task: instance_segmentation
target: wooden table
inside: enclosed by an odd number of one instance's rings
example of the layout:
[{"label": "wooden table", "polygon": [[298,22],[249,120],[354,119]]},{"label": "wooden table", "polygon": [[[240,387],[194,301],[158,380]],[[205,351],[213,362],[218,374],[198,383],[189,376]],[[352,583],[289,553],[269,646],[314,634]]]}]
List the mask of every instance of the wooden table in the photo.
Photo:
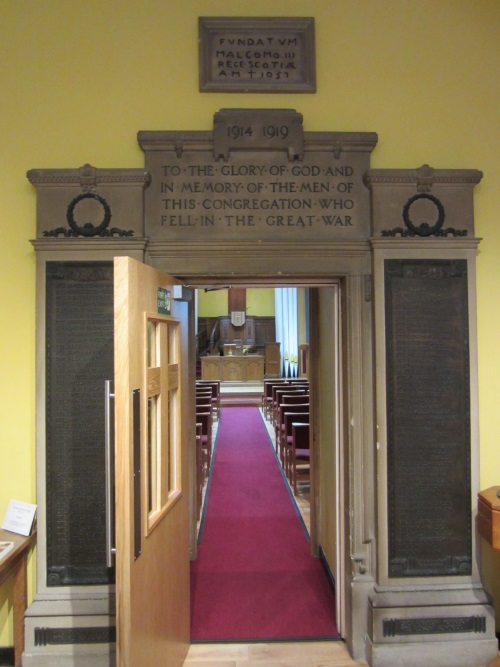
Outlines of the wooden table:
[{"label": "wooden table", "polygon": [[13,582],[13,605],[14,627],[14,645],[15,667],[20,667],[24,648],[24,616],[27,606],[27,562],[29,552],[35,541],[35,534],[27,537],[0,529],[0,541],[9,541],[14,542],[14,548],[0,560],[0,584],[11,578]]},{"label": "wooden table", "polygon": [[500,550],[500,498],[498,494],[500,491],[500,486],[493,486],[478,493],[478,505],[477,524],[480,535],[496,550]]}]

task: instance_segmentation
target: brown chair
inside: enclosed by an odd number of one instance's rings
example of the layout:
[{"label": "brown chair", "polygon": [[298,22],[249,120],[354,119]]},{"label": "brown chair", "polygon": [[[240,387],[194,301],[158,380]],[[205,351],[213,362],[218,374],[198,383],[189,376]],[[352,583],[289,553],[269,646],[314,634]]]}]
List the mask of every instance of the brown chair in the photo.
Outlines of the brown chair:
[{"label": "brown chair", "polygon": [[212,411],[210,405],[208,409],[204,408],[196,411],[196,417],[197,431],[199,424],[201,428],[201,446],[203,454],[203,469],[208,475],[212,456]]},{"label": "brown chair", "polygon": [[273,388],[273,404],[272,423],[276,426],[276,421],[278,417],[279,409],[280,404],[283,403],[282,396],[301,395],[306,395],[305,389],[299,388],[295,389],[289,386],[281,388]]},{"label": "brown chair", "polygon": [[309,394],[301,391],[302,392],[286,393],[281,396],[280,404],[290,404],[288,405],[298,404],[302,403],[309,402]]},{"label": "brown chair", "polygon": [[291,483],[294,494],[297,494],[297,486],[299,478],[309,481],[310,477],[310,429],[308,424],[294,422],[292,425],[292,443],[289,463],[291,475]]},{"label": "brown chair", "polygon": [[276,395],[277,391],[288,388],[290,383],[286,380],[284,383],[272,384],[271,389],[271,401],[269,407],[269,419],[272,423],[274,420],[274,413],[276,402]]},{"label": "brown chair", "polygon": [[299,378],[293,378],[295,379],[290,379],[290,383],[294,386],[298,386],[309,387],[309,382],[310,381]]},{"label": "brown chair", "polygon": [[197,395],[202,392],[208,392],[209,389],[211,393],[211,399],[215,418],[218,419],[220,418],[221,403],[220,398],[220,381],[215,381],[201,380],[197,381],[196,388]]},{"label": "brown chair", "polygon": [[278,438],[278,434],[281,434],[283,427],[283,414],[284,410],[283,406],[288,405],[309,405],[309,395],[301,391],[291,393],[286,393],[277,395],[277,399],[280,403],[276,406],[273,421],[275,432],[276,442],[277,448],[279,445]]},{"label": "brown chair", "polygon": [[306,396],[305,399],[303,403],[292,404],[284,403],[280,404],[278,414],[275,425],[275,440],[276,450],[283,468],[285,469],[285,421],[284,417],[285,413],[294,413],[309,412],[309,403]]},{"label": "brown chair", "polygon": [[287,477],[291,482],[291,469],[290,465],[292,444],[292,429],[293,423],[300,423],[309,424],[310,418],[309,406],[308,405],[303,408],[304,412],[291,412],[286,410],[283,416],[284,426],[281,435],[282,440],[281,443],[283,454],[283,467]]},{"label": "brown chair", "polygon": [[200,407],[204,407],[212,411],[212,406],[211,393],[207,393],[209,394],[204,394],[198,395],[197,393],[195,398],[196,404],[196,408]]},{"label": "brown chair", "polygon": [[199,421],[196,425],[195,447],[196,465],[196,508],[197,520],[199,520],[201,514],[204,479],[204,451],[202,445],[202,425]]},{"label": "brown chair", "polygon": [[274,386],[282,386],[290,384],[287,380],[281,379],[275,379],[273,380],[264,380],[262,399],[262,407],[265,419],[269,419],[271,414],[273,397],[272,390]]}]

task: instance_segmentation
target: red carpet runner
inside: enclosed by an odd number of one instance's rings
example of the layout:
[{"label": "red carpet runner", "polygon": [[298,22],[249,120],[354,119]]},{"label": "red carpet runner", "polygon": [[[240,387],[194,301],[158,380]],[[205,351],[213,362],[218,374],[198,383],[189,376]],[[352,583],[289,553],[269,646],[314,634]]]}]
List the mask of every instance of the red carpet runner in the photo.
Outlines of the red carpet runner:
[{"label": "red carpet runner", "polygon": [[222,409],[208,494],[208,501],[197,561],[191,565],[191,635],[193,641],[235,641],[337,638],[334,596],[322,565],[309,554],[309,543],[284,481],[262,418],[257,408],[229,408]]}]

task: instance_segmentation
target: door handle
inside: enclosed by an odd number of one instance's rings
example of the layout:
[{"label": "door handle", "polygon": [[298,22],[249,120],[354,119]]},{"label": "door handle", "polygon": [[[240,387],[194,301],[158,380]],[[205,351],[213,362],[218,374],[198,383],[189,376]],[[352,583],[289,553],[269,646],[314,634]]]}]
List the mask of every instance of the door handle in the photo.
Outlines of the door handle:
[{"label": "door handle", "polygon": [[115,522],[114,501],[114,399],[113,382],[107,379],[105,382],[105,474],[106,526],[106,559],[107,567],[110,568],[114,566],[114,557],[116,552],[115,545],[115,535],[114,526]]}]

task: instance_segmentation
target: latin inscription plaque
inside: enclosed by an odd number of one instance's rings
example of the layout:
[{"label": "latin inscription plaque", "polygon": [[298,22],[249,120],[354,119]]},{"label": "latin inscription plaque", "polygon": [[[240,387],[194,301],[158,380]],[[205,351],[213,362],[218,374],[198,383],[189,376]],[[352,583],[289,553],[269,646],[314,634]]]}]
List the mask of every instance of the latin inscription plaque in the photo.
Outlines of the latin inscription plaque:
[{"label": "latin inscription plaque", "polygon": [[[146,168],[151,175],[151,185],[146,191],[146,235],[152,240],[175,241],[217,241],[230,239],[241,241],[309,241],[366,240],[370,235],[369,193],[363,181],[363,175],[369,167],[370,154],[376,144],[377,134],[370,133],[303,133],[303,155],[298,159],[290,148],[290,142],[274,136],[271,142],[263,136],[263,130],[291,135],[290,109],[282,116],[275,114],[270,124],[268,110],[254,110],[241,116],[241,122],[223,123],[219,131],[237,133],[222,144],[215,132],[139,132],[138,140],[145,153]],[[293,145],[300,145],[300,137],[294,137]],[[254,132],[259,136],[259,144],[253,141]],[[294,131],[299,134],[300,124],[296,124]],[[246,130],[252,131],[252,136],[244,134]]]},{"label": "latin inscription plaque", "polygon": [[405,577],[451,575],[469,575],[471,570],[470,430],[467,264],[465,260],[386,260],[385,267],[388,447],[389,573],[390,577]]},{"label": "latin inscription plaque", "polygon": [[47,365],[46,376],[47,408],[46,424],[47,560],[47,582],[49,586],[110,583],[112,574],[106,564],[105,509],[104,381],[113,377],[113,264],[104,262],[47,262],[46,314]]},{"label": "latin inscription plaque", "polygon": [[314,18],[283,18],[261,17],[244,18],[226,17],[199,17],[199,58],[200,92],[230,91],[235,92],[275,92],[314,93],[316,88]]}]

